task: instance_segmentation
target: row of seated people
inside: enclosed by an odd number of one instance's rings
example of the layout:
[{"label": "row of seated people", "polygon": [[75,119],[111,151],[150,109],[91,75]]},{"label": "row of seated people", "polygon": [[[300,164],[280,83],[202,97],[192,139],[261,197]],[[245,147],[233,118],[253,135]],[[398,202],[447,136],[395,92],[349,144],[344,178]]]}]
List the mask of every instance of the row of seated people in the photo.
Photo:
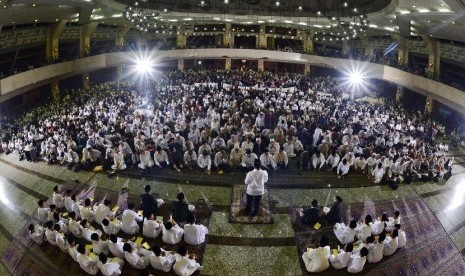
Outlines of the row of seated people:
[{"label": "row of seated people", "polygon": [[334,233],[341,244],[345,246],[342,250],[338,244],[337,249],[331,250],[329,246],[329,239],[324,235],[320,241],[320,247],[314,248],[310,248],[302,254],[302,258],[305,264],[306,268],[309,272],[320,272],[328,269],[330,265],[336,269],[342,269],[347,268],[348,273],[358,273],[362,271],[367,260],[370,263],[377,263],[381,261],[384,256],[392,256],[399,248],[403,248],[407,243],[406,233],[401,229],[399,212],[397,210],[394,217],[390,218],[385,214],[380,218],[373,222],[371,215],[366,215],[364,223],[353,220],[347,226],[342,223],[337,223],[334,227]]},{"label": "row of seated people", "polygon": [[[145,269],[151,264],[153,268],[167,272],[172,269],[178,275],[190,275],[203,268],[196,260],[194,255],[189,255],[185,246],[181,245],[176,249],[177,253],[173,251],[167,252],[155,244],[151,252],[147,242],[142,243],[143,237],[134,238],[140,233],[140,223],[142,227],[141,235],[145,238],[154,239],[161,234],[163,243],[167,245],[180,244],[183,239],[186,244],[197,245],[204,243],[208,230],[204,225],[196,224],[194,215],[191,211],[186,214],[185,224],[183,228],[171,218],[163,223],[163,217],[152,214],[146,217],[142,217],[142,211],[135,212],[133,203],[128,203],[128,209],[123,212],[120,221],[115,215],[116,208],[110,209],[110,200],[104,200],[101,204],[90,205],[91,201],[88,197],[80,207],[79,216],[74,210],[68,214],[69,218],[64,218],[59,212],[55,204],[51,204],[49,208],[44,208],[44,202],[39,200],[38,215],[39,221],[46,221],[45,224],[29,225],[30,237],[40,245],[45,240],[50,244],[58,247],[64,252],[69,253],[74,260],[78,262],[81,268],[88,273],[94,275],[100,270],[103,275],[119,275],[125,259],[133,267],[137,269]],[[116,235],[121,231],[133,238],[124,239]],[[59,199],[56,186],[53,199]],[[180,193],[178,200],[185,199]],[[112,258],[106,258],[111,252]],[[91,226],[92,221],[96,227]]]}]

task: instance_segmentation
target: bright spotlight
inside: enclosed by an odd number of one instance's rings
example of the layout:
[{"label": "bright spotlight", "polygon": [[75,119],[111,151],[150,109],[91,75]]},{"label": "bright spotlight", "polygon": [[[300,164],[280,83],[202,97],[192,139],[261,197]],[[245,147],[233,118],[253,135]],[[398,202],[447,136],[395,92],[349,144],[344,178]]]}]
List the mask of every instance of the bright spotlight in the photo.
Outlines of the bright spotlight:
[{"label": "bright spotlight", "polygon": [[349,76],[349,78],[350,82],[354,85],[358,85],[362,83],[363,79],[362,75],[358,72],[352,72]]},{"label": "bright spotlight", "polygon": [[142,74],[151,73],[152,71],[152,64],[150,60],[145,59],[141,59],[141,60],[136,61],[136,65],[135,68],[137,72]]}]

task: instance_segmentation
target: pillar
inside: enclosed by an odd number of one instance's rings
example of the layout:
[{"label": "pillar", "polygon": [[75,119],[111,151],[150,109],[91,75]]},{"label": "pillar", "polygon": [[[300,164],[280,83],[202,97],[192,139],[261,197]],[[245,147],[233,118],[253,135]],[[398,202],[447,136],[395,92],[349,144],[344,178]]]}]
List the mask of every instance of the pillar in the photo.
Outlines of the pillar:
[{"label": "pillar", "polygon": [[346,55],[346,54],[350,53],[350,49],[351,51],[350,47],[349,42],[348,40],[344,40],[343,42],[342,53]]},{"label": "pillar", "polygon": [[230,69],[231,71],[231,58],[226,58],[225,63],[225,70],[229,71]]},{"label": "pillar", "polygon": [[310,64],[306,63],[304,69],[304,73],[305,75],[309,75],[310,73]]},{"label": "pillar", "polygon": [[259,72],[263,72],[264,70],[264,59],[259,59],[258,62],[258,70]]},{"label": "pillar", "polygon": [[440,71],[440,42],[436,39],[432,37],[423,35],[422,37],[426,44],[428,51],[428,68],[427,66],[428,77],[434,79],[439,79]]},{"label": "pillar", "polygon": [[402,36],[399,34],[393,34],[392,36],[396,41],[398,45],[398,65],[402,67],[407,67],[408,65],[409,58],[408,45],[408,40],[406,37]]},{"label": "pillar", "polygon": [[234,45],[234,36],[232,33],[231,29],[231,25],[230,23],[226,23],[225,26],[225,30],[223,38],[223,45],[226,47],[230,47],[231,49]]},{"label": "pillar", "polygon": [[314,52],[313,35],[310,33],[305,33],[303,39],[303,47],[306,54],[313,54]]},{"label": "pillar", "polygon": [[433,105],[434,101],[431,96],[430,94],[427,94],[426,102],[425,107],[425,111],[429,113],[431,113],[433,109]]},{"label": "pillar", "polygon": [[58,59],[59,55],[59,39],[66,25],[67,21],[61,21],[50,24],[47,31],[46,46],[46,58],[50,60],[54,60]]},{"label": "pillar", "polygon": [[60,99],[60,93],[59,84],[58,80],[55,79],[51,81],[51,93],[52,99],[54,102],[58,102]]},{"label": "pillar", "polygon": [[84,57],[90,54],[90,47],[91,37],[96,28],[98,24],[97,22],[93,22],[81,25],[80,30],[80,42],[79,46],[80,54],[81,57]]},{"label": "pillar", "polygon": [[266,49],[267,47],[267,39],[265,31],[266,27],[266,25],[265,24],[261,24],[259,27],[259,31],[256,42],[257,44],[257,48]]},{"label": "pillar", "polygon": [[178,27],[178,29],[176,39],[176,48],[181,49],[182,49],[186,48],[187,44],[187,37],[186,33],[185,28],[181,27]]},{"label": "pillar", "polygon": [[138,36],[137,41],[137,48],[140,50],[146,50],[148,42],[147,44],[147,38],[146,34],[140,34],[142,35]]},{"label": "pillar", "polygon": [[178,70],[180,71],[184,71],[184,59],[178,59]]},{"label": "pillar", "polygon": [[126,35],[130,29],[130,27],[128,26],[122,26],[118,28],[117,31],[115,42],[115,46],[120,47],[122,47],[124,44],[124,39]]},{"label": "pillar", "polygon": [[223,34],[221,33],[216,33],[218,34],[214,34],[214,39],[215,47],[222,47],[223,43],[223,40],[225,39],[222,38]]},{"label": "pillar", "polygon": [[402,98],[403,100],[404,94],[404,87],[399,85],[397,86],[396,95],[396,101],[397,103],[401,102]]},{"label": "pillar", "polygon": [[362,42],[365,48],[365,57],[370,58],[372,58],[374,54],[373,42],[369,39],[365,37],[363,39],[362,37]]},{"label": "pillar", "polygon": [[86,89],[90,89],[90,83],[89,72],[88,74],[87,72],[82,74],[82,85],[83,89],[88,90]]}]

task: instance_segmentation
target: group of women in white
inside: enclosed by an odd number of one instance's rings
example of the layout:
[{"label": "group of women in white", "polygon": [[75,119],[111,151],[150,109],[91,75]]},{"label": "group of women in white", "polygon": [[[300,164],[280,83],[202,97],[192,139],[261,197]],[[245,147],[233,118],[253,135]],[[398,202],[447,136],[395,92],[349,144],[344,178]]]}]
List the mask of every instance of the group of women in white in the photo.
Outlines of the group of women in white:
[{"label": "group of women in white", "polygon": [[[60,194],[56,185],[49,208],[45,208],[42,199],[38,203],[37,218],[41,223],[29,225],[30,237],[36,244],[41,244],[45,241],[71,256],[74,261],[78,262],[82,270],[89,274],[94,275],[100,271],[105,276],[110,276],[120,275],[125,261],[134,268],[144,270],[151,265],[154,269],[166,272],[173,270],[178,276],[188,276],[204,268],[195,259],[195,255],[189,253],[185,246],[179,245],[176,251],[166,251],[156,244],[151,251],[147,242],[143,243],[143,239],[156,239],[161,233],[163,244],[174,245],[179,243],[184,239],[185,244],[198,245],[204,243],[208,228],[200,224],[195,224],[195,218],[192,213],[187,216],[186,223],[182,229],[172,218],[163,223],[163,218],[152,216],[143,218],[140,213],[135,212],[133,203],[129,203],[127,209],[122,213],[120,221],[115,215],[116,208],[110,209],[111,201],[106,199],[99,203],[92,205],[92,200],[88,197],[82,204],[73,196],[69,196],[70,192],[68,189],[66,197]],[[134,235],[133,239],[124,239],[116,235],[121,231],[129,235]],[[142,224],[142,237],[134,237],[140,233],[139,224]],[[92,224],[98,226],[95,229]],[[63,209],[63,213],[58,212]]]},{"label": "group of women in white", "polygon": [[331,250],[329,243],[329,239],[324,235],[320,240],[319,247],[313,248],[308,248],[307,252],[302,254],[302,258],[308,272],[320,272],[326,270],[331,266],[336,269],[346,269],[350,273],[358,273],[362,271],[367,261],[370,263],[377,263],[381,261],[384,256],[391,256],[400,248],[404,247],[407,241],[406,234],[401,228],[401,218],[399,212],[395,211],[393,217],[389,217],[385,212],[380,218],[373,219],[371,215],[367,215],[364,221],[360,221],[352,220],[347,226],[343,223],[337,223],[334,227],[334,233],[339,241],[344,247],[339,247]]}]

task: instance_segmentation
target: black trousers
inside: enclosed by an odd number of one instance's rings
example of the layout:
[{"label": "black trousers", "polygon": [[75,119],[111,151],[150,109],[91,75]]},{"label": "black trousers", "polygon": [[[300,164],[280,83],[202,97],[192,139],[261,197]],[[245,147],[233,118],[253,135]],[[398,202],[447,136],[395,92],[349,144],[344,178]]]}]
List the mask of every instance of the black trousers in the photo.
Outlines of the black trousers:
[{"label": "black trousers", "polygon": [[261,207],[259,207],[262,195],[254,196],[247,194],[246,193],[247,198],[247,202],[245,212],[246,215],[254,216],[258,215],[260,208]]}]

